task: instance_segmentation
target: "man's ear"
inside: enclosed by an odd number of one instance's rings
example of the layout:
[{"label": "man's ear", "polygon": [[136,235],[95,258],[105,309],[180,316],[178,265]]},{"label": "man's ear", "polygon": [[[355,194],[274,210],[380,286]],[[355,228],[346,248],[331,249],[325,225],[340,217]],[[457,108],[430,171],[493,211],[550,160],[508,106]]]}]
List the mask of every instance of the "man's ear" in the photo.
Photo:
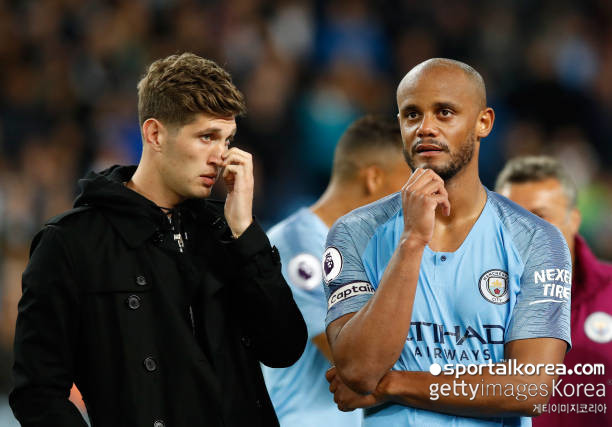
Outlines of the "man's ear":
[{"label": "man's ear", "polygon": [[162,123],[158,120],[154,118],[149,118],[144,122],[142,126],[143,144],[148,147],[154,151],[158,152],[162,150],[162,147],[167,135],[167,130]]},{"label": "man's ear", "polygon": [[377,165],[370,165],[363,168],[360,173],[362,176],[364,189],[367,196],[371,196],[377,193],[384,183],[384,173],[382,169]]},{"label": "man's ear", "polygon": [[573,208],[571,212],[569,214],[569,224],[571,231],[573,235],[577,234],[580,227],[581,221],[581,216],[580,212],[577,208]]},{"label": "man's ear", "polygon": [[478,138],[484,138],[489,135],[489,134],[492,129],[495,117],[494,109],[487,107],[479,113],[479,116],[476,124],[476,128],[475,133]]}]

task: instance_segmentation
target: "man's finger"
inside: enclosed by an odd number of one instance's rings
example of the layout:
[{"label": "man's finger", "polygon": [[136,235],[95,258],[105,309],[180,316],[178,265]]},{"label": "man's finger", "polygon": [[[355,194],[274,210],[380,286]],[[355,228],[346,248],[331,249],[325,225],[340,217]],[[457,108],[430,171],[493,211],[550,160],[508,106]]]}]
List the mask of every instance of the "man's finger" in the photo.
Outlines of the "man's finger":
[{"label": "man's finger", "polygon": [[228,165],[223,168],[222,172],[222,176],[223,180],[228,178],[230,174],[237,176],[239,175],[241,170],[243,170],[243,167],[239,165]]},{"label": "man's finger", "polygon": [[404,187],[409,187],[415,183],[426,171],[425,169],[420,168],[416,168],[412,173],[408,179]]},{"label": "man's finger", "polygon": [[428,183],[419,190],[418,189],[418,193],[422,194],[427,195],[437,194],[447,196],[447,193],[443,183],[442,183],[438,181],[431,181]]},{"label": "man's finger", "polygon": [[451,208],[450,203],[448,199],[448,196],[439,194],[441,195],[434,195],[433,197],[436,202],[438,206],[442,206],[442,213],[446,216],[450,215]]},{"label": "man's finger", "polygon": [[238,161],[242,163],[252,163],[252,156],[250,153],[237,149],[233,148],[224,152],[221,156],[222,160],[226,163],[228,163],[233,160],[234,161]]},{"label": "man's finger", "polygon": [[245,155],[248,157],[249,157],[253,156],[249,152],[242,150],[237,147],[231,147],[221,156],[224,157],[232,153],[237,153]]},{"label": "man's finger", "polygon": [[415,180],[407,184],[406,189],[411,192],[418,191],[428,184],[432,182],[437,182],[444,186],[444,181],[434,172],[430,170],[424,170],[424,172],[418,176]]},{"label": "man's finger", "polygon": [[228,156],[226,156],[223,160],[223,164],[226,165],[232,164],[243,165],[247,166],[252,165],[252,159],[238,153],[233,153]]},{"label": "man's finger", "polygon": [[327,370],[325,374],[325,376],[328,382],[331,382],[334,378],[336,375],[336,368],[333,366]]}]

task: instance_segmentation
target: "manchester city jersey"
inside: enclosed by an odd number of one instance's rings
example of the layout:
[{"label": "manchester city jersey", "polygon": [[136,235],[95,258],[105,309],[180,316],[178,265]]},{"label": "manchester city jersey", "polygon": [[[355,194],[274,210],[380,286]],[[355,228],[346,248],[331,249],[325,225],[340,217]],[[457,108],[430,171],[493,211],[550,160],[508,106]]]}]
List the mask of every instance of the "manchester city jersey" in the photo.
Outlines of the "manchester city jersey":
[{"label": "manchester city jersey", "polygon": [[274,407],[282,427],[318,427],[323,426],[352,427],[361,426],[362,410],[346,413],[338,410],[324,375],[331,365],[311,340],[318,335],[325,332],[326,301],[323,286],[320,258],[323,251],[328,228],[318,217],[307,208],[304,208],[272,228],[268,233],[271,243],[278,248],[282,261],[282,272],[292,291],[295,300],[306,322],[309,339],[303,354],[297,362],[289,368],[275,369],[262,366],[265,381]]},{"label": "manchester city jersey", "polygon": [[[570,344],[570,315],[571,259],[565,241],[558,229],[505,198],[487,190],[487,201],[481,214],[460,247],[455,252],[434,252],[427,246],[423,252],[413,308],[410,331],[400,356],[392,369],[410,371],[429,371],[430,364],[478,364],[500,362],[504,356],[504,344],[519,339],[550,337],[561,339]],[[400,192],[349,213],[336,222],[329,233],[322,262],[328,308],[326,320],[327,325],[345,314],[358,311],[374,294],[403,231],[404,223]],[[366,411],[364,426],[420,426],[531,425],[530,417],[480,419],[448,415],[399,405],[390,405]]]}]

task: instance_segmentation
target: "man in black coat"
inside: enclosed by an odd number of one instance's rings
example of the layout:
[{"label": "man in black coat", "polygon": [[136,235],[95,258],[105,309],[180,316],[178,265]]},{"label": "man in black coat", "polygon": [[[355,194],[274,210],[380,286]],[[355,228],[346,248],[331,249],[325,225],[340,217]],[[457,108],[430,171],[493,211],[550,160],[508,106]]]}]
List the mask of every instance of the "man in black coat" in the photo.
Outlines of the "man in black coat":
[{"label": "man in black coat", "polygon": [[[229,145],[236,131],[235,117],[245,112],[243,96],[232,83],[229,74],[213,62],[188,53],[155,61],[138,85],[139,113],[144,150],[138,167],[114,167],[81,180],[81,193],[75,202],[75,208],[49,221],[33,240],[29,264],[25,270],[15,340],[14,388],[9,403],[22,426],[86,426],[84,419],[68,398],[73,381],[80,389],[93,427],[273,426],[278,424],[261,375],[260,362],[271,367],[288,367],[301,356],[307,337],[305,324],[281,273],[279,256],[252,215],[253,181],[251,154]],[[225,203],[205,200],[217,179],[223,179],[229,191]]]}]

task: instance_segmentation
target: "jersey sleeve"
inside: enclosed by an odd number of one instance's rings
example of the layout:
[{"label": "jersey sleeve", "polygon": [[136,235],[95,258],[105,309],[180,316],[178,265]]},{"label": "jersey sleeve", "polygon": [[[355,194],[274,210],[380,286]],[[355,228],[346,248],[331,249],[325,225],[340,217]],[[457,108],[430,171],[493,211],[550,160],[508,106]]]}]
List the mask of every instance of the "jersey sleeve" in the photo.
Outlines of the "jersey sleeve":
[{"label": "jersey sleeve", "polygon": [[524,268],[520,281],[520,290],[512,314],[505,342],[521,339],[550,337],[564,340],[571,348],[570,325],[570,313],[571,283],[572,275],[570,254],[564,237],[556,227],[546,223],[544,227],[537,230],[528,246],[527,255],[524,261]]},{"label": "jersey sleeve", "polygon": [[333,226],[328,235],[326,245],[326,249],[323,255],[321,264],[323,272],[325,294],[327,301],[327,307],[326,326],[345,314],[356,312],[364,306],[374,293],[374,289],[369,280],[362,261],[362,253],[366,246],[364,242],[357,244],[355,243],[364,240],[352,234],[360,231],[351,229],[343,222],[338,222]]}]

